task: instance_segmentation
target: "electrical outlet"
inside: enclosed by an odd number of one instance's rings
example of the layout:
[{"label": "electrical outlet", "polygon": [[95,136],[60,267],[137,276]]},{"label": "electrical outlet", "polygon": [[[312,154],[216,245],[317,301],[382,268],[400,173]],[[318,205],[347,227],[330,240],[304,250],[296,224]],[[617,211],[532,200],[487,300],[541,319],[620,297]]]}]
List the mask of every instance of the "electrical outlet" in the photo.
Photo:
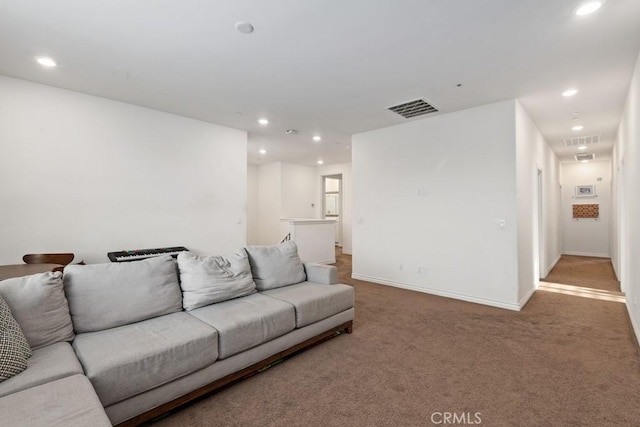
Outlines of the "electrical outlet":
[{"label": "electrical outlet", "polygon": [[423,275],[427,275],[428,273],[428,268],[424,266],[418,268],[418,273]]},{"label": "electrical outlet", "polygon": [[404,271],[404,266],[403,264],[399,264],[399,269],[400,271]]}]

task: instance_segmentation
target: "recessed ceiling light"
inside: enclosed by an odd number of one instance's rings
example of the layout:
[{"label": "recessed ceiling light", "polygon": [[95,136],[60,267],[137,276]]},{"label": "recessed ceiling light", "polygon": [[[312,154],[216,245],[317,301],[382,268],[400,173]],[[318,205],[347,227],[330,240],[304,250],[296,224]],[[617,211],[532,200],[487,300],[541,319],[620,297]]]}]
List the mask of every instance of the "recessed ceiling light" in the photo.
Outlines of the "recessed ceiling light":
[{"label": "recessed ceiling light", "polygon": [[583,129],[585,127],[581,125],[577,125],[570,128],[574,131],[579,131]]},{"label": "recessed ceiling light", "polygon": [[323,160],[318,160],[317,163],[318,165],[322,165],[324,163]]},{"label": "recessed ceiling light", "polygon": [[587,147],[585,146],[579,146],[578,149],[579,150],[583,151],[587,149]]},{"label": "recessed ceiling light", "polygon": [[260,149],[259,152],[261,154],[265,154],[268,152],[264,149]]},{"label": "recessed ceiling light", "polygon": [[258,118],[258,123],[262,125],[267,125],[269,123],[268,119],[264,118],[260,118],[259,120]]},{"label": "recessed ceiling light", "polygon": [[57,64],[55,60],[49,57],[36,57],[36,61],[41,65],[44,67],[51,68],[57,66]]},{"label": "recessed ceiling light", "polygon": [[320,136],[316,135],[312,137],[313,141],[317,142],[321,141],[322,138]]},{"label": "recessed ceiling light", "polygon": [[562,94],[563,97],[570,97],[576,94],[577,94],[578,91],[575,89],[567,89],[569,90],[565,90]]},{"label": "recessed ceiling light", "polygon": [[248,34],[253,33],[254,29],[253,25],[248,22],[242,21],[238,21],[235,25],[236,30],[244,34]]},{"label": "recessed ceiling light", "polygon": [[582,160],[581,163],[588,163],[588,160]]},{"label": "recessed ceiling light", "polygon": [[596,11],[602,6],[602,2],[600,1],[593,1],[585,3],[576,10],[576,15],[581,16],[590,14]]}]

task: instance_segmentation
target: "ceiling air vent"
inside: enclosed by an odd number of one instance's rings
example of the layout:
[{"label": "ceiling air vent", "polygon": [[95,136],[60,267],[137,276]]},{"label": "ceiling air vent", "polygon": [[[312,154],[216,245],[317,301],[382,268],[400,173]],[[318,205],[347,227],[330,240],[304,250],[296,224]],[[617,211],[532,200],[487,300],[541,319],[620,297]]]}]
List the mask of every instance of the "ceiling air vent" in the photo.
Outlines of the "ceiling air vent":
[{"label": "ceiling air vent", "polygon": [[406,118],[410,118],[431,113],[438,112],[438,109],[433,106],[423,99],[420,99],[412,101],[407,102],[397,105],[388,107],[386,108]]},{"label": "ceiling air vent", "polygon": [[589,154],[585,153],[583,154],[579,154],[575,155],[576,162],[577,161],[587,161],[596,159],[594,154]]},{"label": "ceiling air vent", "polygon": [[571,138],[567,138],[564,140],[566,147],[572,147],[585,146],[594,144],[598,144],[600,141],[600,134],[595,136],[586,136]]}]

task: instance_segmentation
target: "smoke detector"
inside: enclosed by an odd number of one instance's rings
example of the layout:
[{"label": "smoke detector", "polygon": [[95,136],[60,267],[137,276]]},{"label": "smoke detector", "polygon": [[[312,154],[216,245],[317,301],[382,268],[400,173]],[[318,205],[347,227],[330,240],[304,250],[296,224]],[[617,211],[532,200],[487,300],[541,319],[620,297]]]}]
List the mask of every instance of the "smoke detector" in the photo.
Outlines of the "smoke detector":
[{"label": "smoke detector", "polygon": [[289,134],[296,134],[299,132],[295,129],[288,129],[284,131],[286,132],[284,133]]}]

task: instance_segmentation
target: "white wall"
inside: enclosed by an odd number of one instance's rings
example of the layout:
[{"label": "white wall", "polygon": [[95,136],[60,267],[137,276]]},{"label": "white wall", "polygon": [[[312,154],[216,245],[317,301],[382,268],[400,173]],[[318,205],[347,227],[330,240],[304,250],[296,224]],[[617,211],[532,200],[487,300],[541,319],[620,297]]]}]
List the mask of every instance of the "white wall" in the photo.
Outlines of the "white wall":
[{"label": "white wall", "polygon": [[[340,218],[342,230],[342,251],[346,254],[352,254],[352,236],[353,204],[353,188],[352,167],[351,163],[319,166],[317,169],[317,179],[316,188],[322,189],[322,176],[342,174],[342,217]],[[322,215],[322,203],[320,194],[317,205],[318,209],[316,215],[319,219]]]},{"label": "white wall", "polygon": [[256,245],[260,243],[259,238],[259,203],[258,205],[259,195],[258,166],[253,164],[248,164],[247,169],[247,245]]},{"label": "white wall", "polygon": [[640,191],[640,56],[636,64],[615,144],[613,164],[614,181],[616,190],[614,201],[618,214],[613,235],[618,236],[612,243],[616,248],[613,261],[621,281],[621,285],[626,294],[626,303],[637,338],[640,340],[640,264],[637,259],[640,252]]},{"label": "white wall", "polygon": [[555,154],[545,142],[544,148],[539,154],[543,159],[542,163],[544,168],[543,179],[543,192],[544,196],[543,215],[543,254],[541,259],[542,265],[542,278],[546,277],[555,265],[560,259],[562,251],[562,237],[563,231],[561,217],[561,191],[560,164],[558,159]]},{"label": "white wall", "polygon": [[[542,135],[520,103],[515,102],[516,135],[516,148],[518,211],[518,258],[519,304],[523,306],[535,290],[541,274],[545,277],[561,256],[559,211],[560,213],[560,203],[559,164],[557,158]],[[538,170],[542,171],[542,222],[539,217],[538,188]]]},{"label": "white wall", "polygon": [[[512,309],[519,309],[516,182],[515,101],[507,101],[448,114],[443,114],[391,127],[354,135],[352,147],[354,215],[353,240],[353,278],[377,282]],[[499,227],[502,219],[506,227]]]},{"label": "white wall", "polygon": [[319,198],[319,190],[316,186],[316,167],[287,163],[281,163],[282,193],[281,198],[282,212],[281,214],[283,218],[289,218],[306,219],[315,218],[316,212],[316,208]]},{"label": "white wall", "polygon": [[518,296],[519,301],[526,301],[535,289],[537,281],[539,268],[539,237],[538,233],[537,170],[535,151],[536,146],[535,140],[538,136],[535,127],[529,117],[519,103],[515,103],[516,145],[516,181],[518,220]]},{"label": "white wall", "polygon": [[272,162],[274,163],[265,164],[258,167],[258,210],[259,215],[258,222],[258,236],[257,240],[259,245],[272,245],[280,242],[288,229],[288,225],[281,223],[282,213],[281,209],[282,189],[281,181],[282,171],[281,162]]},{"label": "white wall", "polygon": [[[602,257],[610,257],[611,205],[611,163],[609,159],[584,163],[574,162],[562,163],[561,168],[562,184],[562,211],[564,238],[564,254],[572,255]],[[573,204],[598,204],[600,219],[573,219]],[[575,196],[575,189],[576,185],[595,185],[597,197],[587,198]]]},{"label": "white wall", "polygon": [[[611,260],[614,271],[619,281],[621,281],[621,250],[621,246],[624,240],[622,236],[621,221],[623,215],[622,198],[620,197],[621,191],[621,181],[620,176],[621,168],[618,144],[622,136],[619,131],[612,151],[611,166],[611,199],[610,244]],[[624,285],[621,282],[621,287]]]},{"label": "white wall", "polygon": [[253,228],[250,239],[254,244],[270,245],[279,243],[289,231],[289,223],[281,219],[286,218],[314,218],[318,194],[318,190],[315,185],[316,176],[315,167],[279,162],[274,162],[262,165],[251,165],[256,171],[257,191],[252,191],[249,197],[253,197],[254,201],[248,202],[249,206],[254,204],[258,207],[250,211],[249,223],[257,222],[257,227]]},{"label": "white wall", "polygon": [[23,254],[34,252],[73,252],[87,262],[107,262],[107,251],[183,245],[199,253],[221,253],[240,247],[245,243],[246,161],[246,132],[118,102],[0,76],[0,203],[0,264],[20,263]]}]

